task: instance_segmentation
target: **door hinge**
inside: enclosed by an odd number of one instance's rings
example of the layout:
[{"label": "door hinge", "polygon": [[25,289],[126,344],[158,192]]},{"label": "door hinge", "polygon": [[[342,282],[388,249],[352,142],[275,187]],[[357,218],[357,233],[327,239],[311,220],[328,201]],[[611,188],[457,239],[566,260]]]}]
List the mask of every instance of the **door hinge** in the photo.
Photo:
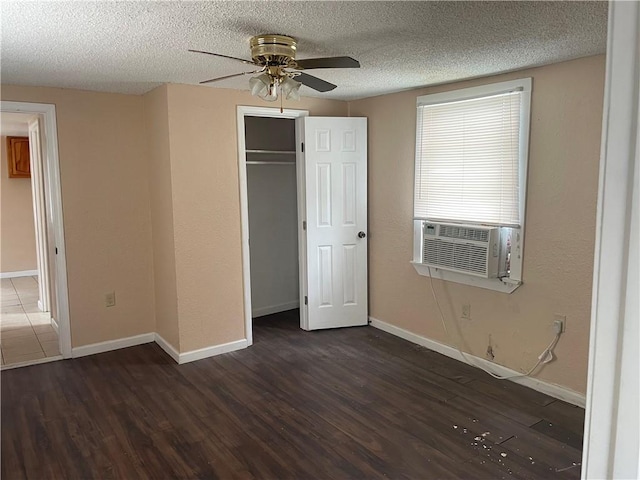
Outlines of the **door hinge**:
[{"label": "door hinge", "polygon": [[301,150],[304,154],[304,142],[302,142],[301,145]]},{"label": "door hinge", "polygon": [[306,232],[307,226],[307,222],[305,221],[303,221],[303,230],[305,230]]},{"label": "door hinge", "polygon": [[304,304],[307,305],[308,305],[308,296],[305,296],[304,299]]}]

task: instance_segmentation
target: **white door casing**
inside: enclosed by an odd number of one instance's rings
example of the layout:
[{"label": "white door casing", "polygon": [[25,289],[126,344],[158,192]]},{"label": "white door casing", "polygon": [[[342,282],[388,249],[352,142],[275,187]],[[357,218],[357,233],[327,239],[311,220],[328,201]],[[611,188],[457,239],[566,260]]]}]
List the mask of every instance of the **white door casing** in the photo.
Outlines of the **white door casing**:
[{"label": "white door casing", "polygon": [[32,193],[36,239],[37,255],[37,265],[39,276],[39,300],[38,305],[40,309],[45,312],[50,311],[49,288],[49,267],[47,245],[48,247],[47,231],[43,164],[42,157],[42,150],[39,118],[37,117],[29,121],[29,143]]},{"label": "white door casing", "polygon": [[306,330],[366,325],[368,321],[367,272],[367,118],[306,117],[297,120],[298,150],[298,173],[303,176],[305,192],[304,204],[299,201],[300,221],[306,223],[306,231],[301,224],[301,257],[307,261],[300,263],[301,291],[306,298],[301,307],[301,327]]},{"label": "white door casing", "polygon": [[[253,344],[252,308],[251,301],[249,226],[247,186],[246,157],[246,146],[244,116],[250,116],[276,118],[289,118],[294,119],[309,115],[309,111],[303,110],[286,109],[282,111],[278,108],[247,106],[237,106],[238,163],[239,180],[240,192],[240,201],[243,277],[243,286],[245,325],[245,335],[248,347]],[[300,213],[301,203],[304,199],[304,193],[300,187],[300,180],[298,180],[298,209]]]},{"label": "white door casing", "polygon": [[60,175],[57,134],[56,111],[55,105],[26,102],[0,101],[0,111],[31,114],[36,115],[42,120],[40,135],[44,177],[46,192],[45,202],[50,204],[47,209],[52,227],[47,232],[54,246],[53,262],[55,266],[51,273],[55,275],[55,287],[54,292],[56,299],[59,333],[60,348],[63,358],[71,358],[71,335],[69,317],[69,304],[66,262],[66,256]]},{"label": "white door casing", "polygon": [[599,187],[596,220],[596,238],[593,281],[588,375],[581,479],[640,479],[640,416],[638,406],[640,387],[638,344],[640,328],[639,279],[640,179],[640,2],[609,1],[608,30]]}]

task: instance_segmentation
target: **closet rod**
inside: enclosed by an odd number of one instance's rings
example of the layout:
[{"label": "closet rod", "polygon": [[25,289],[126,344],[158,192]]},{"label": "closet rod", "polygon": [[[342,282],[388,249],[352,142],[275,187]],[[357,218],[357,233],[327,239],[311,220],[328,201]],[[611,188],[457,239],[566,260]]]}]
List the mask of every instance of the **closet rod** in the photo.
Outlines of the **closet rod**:
[{"label": "closet rod", "polygon": [[246,164],[265,165],[271,164],[276,165],[291,165],[295,166],[295,162],[279,161],[246,161]]}]

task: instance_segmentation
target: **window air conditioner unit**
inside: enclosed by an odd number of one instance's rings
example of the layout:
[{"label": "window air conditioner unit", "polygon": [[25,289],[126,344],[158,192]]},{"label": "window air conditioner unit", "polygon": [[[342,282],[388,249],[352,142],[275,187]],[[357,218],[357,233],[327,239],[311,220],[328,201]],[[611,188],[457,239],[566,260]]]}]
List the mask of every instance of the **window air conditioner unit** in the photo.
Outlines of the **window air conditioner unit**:
[{"label": "window air conditioner unit", "polygon": [[440,223],[425,221],[423,225],[423,240],[422,263],[427,266],[484,278],[497,278],[500,274],[500,259],[501,255],[500,228],[453,224]]}]

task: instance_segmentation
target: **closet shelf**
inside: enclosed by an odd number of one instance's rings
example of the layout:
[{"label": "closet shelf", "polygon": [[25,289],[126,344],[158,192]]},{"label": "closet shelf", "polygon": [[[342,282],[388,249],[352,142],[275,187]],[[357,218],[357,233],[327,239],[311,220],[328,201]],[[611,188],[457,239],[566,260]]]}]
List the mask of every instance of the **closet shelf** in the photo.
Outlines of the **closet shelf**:
[{"label": "closet shelf", "polygon": [[247,148],[246,153],[257,154],[293,154],[297,153],[295,151],[281,150],[266,150],[248,149]]},{"label": "closet shelf", "polygon": [[277,161],[270,161],[266,160],[268,161],[246,161],[247,166],[248,165],[291,165],[296,166],[295,162]]}]

